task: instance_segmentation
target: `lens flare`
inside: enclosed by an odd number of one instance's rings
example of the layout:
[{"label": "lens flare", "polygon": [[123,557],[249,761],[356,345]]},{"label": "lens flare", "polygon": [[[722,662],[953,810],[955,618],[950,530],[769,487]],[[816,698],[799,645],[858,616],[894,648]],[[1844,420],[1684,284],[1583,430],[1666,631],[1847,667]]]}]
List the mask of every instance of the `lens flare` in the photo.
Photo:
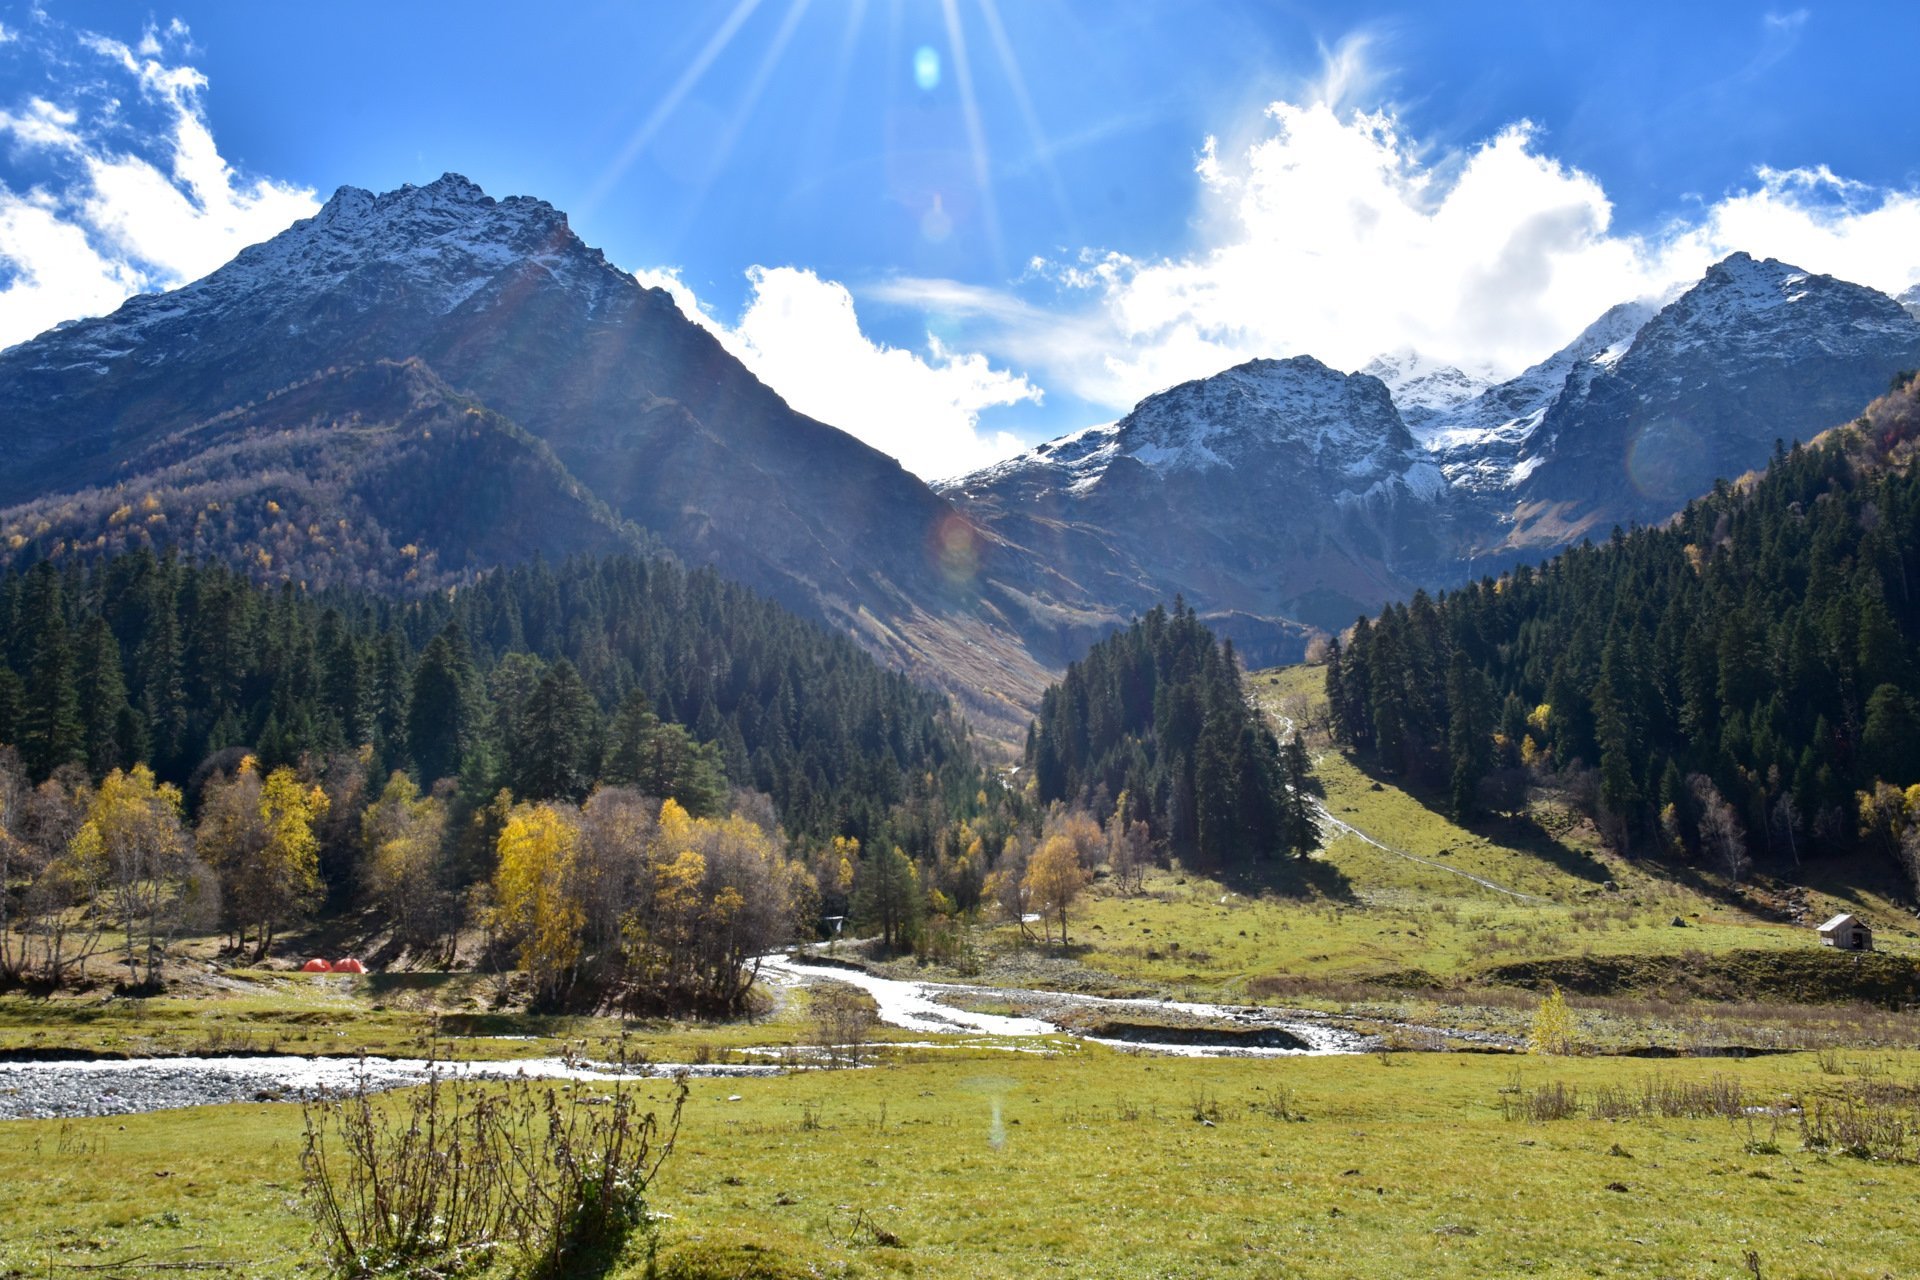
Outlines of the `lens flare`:
[{"label": "lens flare", "polygon": [[1636,491],[1646,498],[1664,501],[1692,497],[1680,477],[1694,474],[1707,450],[1707,442],[1694,424],[1676,416],[1664,416],[1641,425],[1629,442],[1625,461],[1628,477]]},{"label": "lens flare", "polygon": [[931,47],[923,45],[916,50],[913,59],[913,74],[915,82],[922,91],[930,92],[938,87],[941,79],[941,60],[938,52]]},{"label": "lens flare", "polygon": [[929,242],[938,243],[945,241],[952,232],[953,224],[951,216],[946,212],[941,196],[935,192],[932,205],[923,214],[921,220],[921,233]]},{"label": "lens flare", "polygon": [[969,584],[978,576],[980,558],[979,535],[970,522],[956,513],[942,518],[935,526],[931,542],[931,551],[938,568],[950,584],[958,586]]}]

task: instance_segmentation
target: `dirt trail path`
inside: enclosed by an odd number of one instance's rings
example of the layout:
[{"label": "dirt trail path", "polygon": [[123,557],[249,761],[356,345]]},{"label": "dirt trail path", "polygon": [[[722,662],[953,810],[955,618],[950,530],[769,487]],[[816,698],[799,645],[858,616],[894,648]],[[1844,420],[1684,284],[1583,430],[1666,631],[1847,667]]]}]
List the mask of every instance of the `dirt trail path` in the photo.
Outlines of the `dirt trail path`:
[{"label": "dirt trail path", "polygon": [[[1490,890],[1523,901],[1553,906],[1553,899],[1520,891],[1440,862],[1425,858],[1387,843],[1358,827],[1334,816],[1324,803],[1315,798],[1314,810],[1324,832],[1351,836],[1381,851],[1421,865],[1463,878]],[[1280,738],[1284,743],[1294,735],[1295,724],[1291,717],[1271,708],[1262,707],[1280,729]]]},{"label": "dirt trail path", "polygon": [[1313,807],[1324,830],[1354,837],[1374,848],[1412,862],[1463,878],[1483,887],[1518,900],[1553,906],[1553,900],[1544,896],[1526,893],[1440,862],[1419,856],[1385,843],[1367,832],[1334,816],[1323,803],[1316,800]]}]

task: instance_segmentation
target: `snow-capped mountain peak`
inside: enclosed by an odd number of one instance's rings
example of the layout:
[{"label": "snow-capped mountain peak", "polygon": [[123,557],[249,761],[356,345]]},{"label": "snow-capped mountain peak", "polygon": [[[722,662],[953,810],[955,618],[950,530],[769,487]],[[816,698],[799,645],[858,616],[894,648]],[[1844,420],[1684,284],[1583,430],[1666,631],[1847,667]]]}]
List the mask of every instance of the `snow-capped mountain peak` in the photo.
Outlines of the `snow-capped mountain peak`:
[{"label": "snow-capped mountain peak", "polygon": [[137,352],[150,360],[159,332],[189,333],[208,316],[285,310],[302,299],[330,293],[337,305],[352,300],[390,326],[400,313],[429,316],[449,314],[493,282],[533,272],[550,284],[586,292],[592,306],[634,282],[573,235],[565,215],[544,201],[523,196],[496,201],[464,176],[450,173],[424,186],[407,185],[381,195],[344,185],[314,214],[269,240],[243,249],[234,259],[205,277],[165,293],[138,295],[110,315],[63,324],[43,347],[43,359],[60,368],[88,366],[103,374],[121,357]]},{"label": "snow-capped mountain peak", "polygon": [[1428,423],[1470,401],[1493,385],[1494,380],[1490,372],[1471,373],[1407,347],[1377,356],[1357,372],[1379,378],[1388,388],[1404,422],[1417,438]]},{"label": "snow-capped mountain peak", "polygon": [[1327,476],[1337,489],[1357,495],[1423,461],[1382,380],[1368,374],[1344,374],[1307,355],[1284,359],[1255,359],[1210,377],[1186,382],[1148,397],[1119,422],[1087,428],[942,486],[972,492],[1004,483],[1085,494],[1124,459],[1164,477],[1246,467],[1265,473],[1284,458],[1283,467]]},{"label": "snow-capped mountain peak", "polygon": [[1811,273],[1775,259],[1758,259],[1740,251],[1711,266],[1700,281],[1671,303],[1647,326],[1648,350],[1659,350],[1665,357],[1703,347],[1771,359],[1809,334],[1818,334],[1820,347],[1831,355],[1844,355],[1866,349],[1893,333],[1904,331],[1911,320],[1880,294],[1835,278]]}]

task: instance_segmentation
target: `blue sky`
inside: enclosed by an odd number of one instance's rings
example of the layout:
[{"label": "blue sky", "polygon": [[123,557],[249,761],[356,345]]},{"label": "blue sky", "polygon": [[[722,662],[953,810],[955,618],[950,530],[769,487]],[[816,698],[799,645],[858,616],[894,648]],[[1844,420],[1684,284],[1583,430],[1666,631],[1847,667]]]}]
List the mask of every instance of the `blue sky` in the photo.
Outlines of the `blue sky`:
[{"label": "blue sky", "polygon": [[1343,369],[1395,348],[1502,375],[1548,353],[1614,301],[1670,290],[1736,247],[1898,291],[1920,280],[1920,118],[1910,94],[1920,4],[1321,4],[1244,0],[724,0],[559,6],[330,3],[326,5],[0,3],[0,344],[197,275],[306,212],[341,183],[381,190],[458,170],[496,195],[535,194],[568,211],[579,234],[649,282],[663,283],[796,406],[859,433],[927,476],[956,472],[1048,436],[1115,417],[1147,391],[1258,355],[1314,354]]}]

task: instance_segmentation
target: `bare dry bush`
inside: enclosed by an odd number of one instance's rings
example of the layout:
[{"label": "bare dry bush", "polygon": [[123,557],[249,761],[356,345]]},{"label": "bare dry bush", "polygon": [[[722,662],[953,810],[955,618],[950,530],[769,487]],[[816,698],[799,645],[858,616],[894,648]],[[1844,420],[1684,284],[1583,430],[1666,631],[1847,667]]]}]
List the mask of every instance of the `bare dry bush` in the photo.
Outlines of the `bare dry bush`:
[{"label": "bare dry bush", "polygon": [[863,1059],[871,1030],[876,1020],[876,1011],[872,1000],[857,989],[844,983],[823,983],[811,996],[810,1008],[816,1035],[830,1066],[854,1066]]},{"label": "bare dry bush", "polygon": [[527,1280],[547,1280],[602,1271],[637,1237],[652,1238],[645,1194],[673,1147],[688,1090],[684,1076],[677,1079],[665,1117],[641,1109],[644,1100],[626,1084],[538,1083],[522,1078],[501,1084],[464,1079],[435,1067],[424,1084],[396,1104],[381,1101],[364,1073],[351,1090],[304,1104],[303,1191],[318,1243],[336,1276],[439,1278],[500,1257]]}]

